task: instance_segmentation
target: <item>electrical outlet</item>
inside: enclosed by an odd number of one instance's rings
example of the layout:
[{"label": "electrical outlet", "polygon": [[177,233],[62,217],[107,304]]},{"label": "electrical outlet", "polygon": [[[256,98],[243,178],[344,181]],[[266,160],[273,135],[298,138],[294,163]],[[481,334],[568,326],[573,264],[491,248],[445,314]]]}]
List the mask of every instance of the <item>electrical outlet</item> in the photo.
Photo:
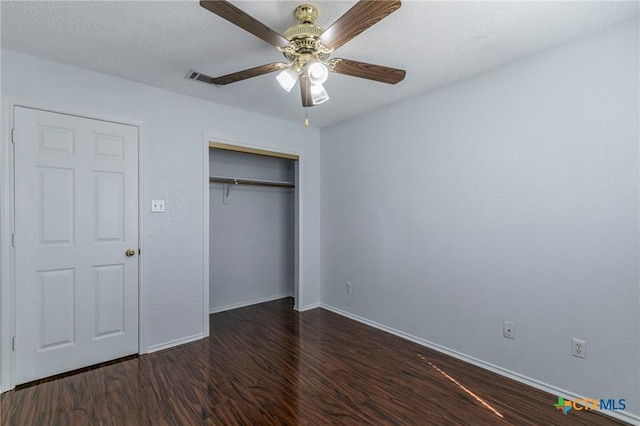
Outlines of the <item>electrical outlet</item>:
[{"label": "electrical outlet", "polygon": [[347,293],[351,293],[352,291],[352,284],[350,282],[346,282],[345,285],[345,292]]},{"label": "electrical outlet", "polygon": [[151,212],[165,212],[165,200],[152,200],[151,203]]},{"label": "electrical outlet", "polygon": [[507,321],[504,321],[503,326],[503,336],[506,338],[515,339],[516,335],[515,336],[516,331],[515,327],[515,323]]},{"label": "electrical outlet", "polygon": [[586,359],[586,342],[574,338],[572,339],[571,340],[571,353],[573,356],[581,358]]}]

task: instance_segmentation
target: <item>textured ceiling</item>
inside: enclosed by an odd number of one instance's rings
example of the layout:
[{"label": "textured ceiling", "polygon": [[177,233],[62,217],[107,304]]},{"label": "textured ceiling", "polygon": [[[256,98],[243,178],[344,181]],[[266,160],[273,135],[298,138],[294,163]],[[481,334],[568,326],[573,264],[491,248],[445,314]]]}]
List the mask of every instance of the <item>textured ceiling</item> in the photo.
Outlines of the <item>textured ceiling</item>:
[{"label": "textured ceiling", "polygon": [[[283,91],[275,80],[275,73],[219,87],[184,79],[189,69],[216,76],[282,60],[282,55],[270,45],[200,7],[197,1],[96,1],[1,1],[1,47],[104,73],[223,104],[291,120],[302,120],[306,111],[301,106],[299,90]],[[331,97],[328,102],[308,109],[313,126],[323,127],[495,67],[518,58],[637,16],[639,7],[638,2],[555,2],[417,1],[404,1],[401,8],[336,51],[332,56],[406,69],[407,77],[398,85],[389,85],[332,73],[325,86]],[[296,22],[292,12],[301,1],[232,1],[240,8],[280,33]],[[331,1],[315,0],[321,14],[315,23],[326,28],[351,7],[356,1]]]}]

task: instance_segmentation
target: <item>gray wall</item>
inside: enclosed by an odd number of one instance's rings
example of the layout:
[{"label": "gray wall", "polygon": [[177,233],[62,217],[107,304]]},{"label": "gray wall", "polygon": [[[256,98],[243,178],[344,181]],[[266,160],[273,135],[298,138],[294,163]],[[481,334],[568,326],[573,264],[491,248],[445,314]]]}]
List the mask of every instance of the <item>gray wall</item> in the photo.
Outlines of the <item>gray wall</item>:
[{"label": "gray wall", "polygon": [[[231,185],[225,205],[223,201],[223,183],[210,183],[210,311],[215,312],[231,308],[287,296],[294,296],[294,234],[295,228],[294,189],[240,185]],[[294,161],[251,154],[210,149],[210,174],[217,176],[295,182]]]},{"label": "gray wall", "polygon": [[[638,20],[533,55],[531,57],[325,130],[321,133],[322,303],[451,350],[467,358],[543,385],[594,398],[626,398],[629,413],[640,413],[639,207],[639,67]],[[570,338],[587,340],[587,360],[570,356]],[[515,321],[517,340],[502,338],[502,321]],[[352,294],[344,293],[345,280],[353,283]]]}]

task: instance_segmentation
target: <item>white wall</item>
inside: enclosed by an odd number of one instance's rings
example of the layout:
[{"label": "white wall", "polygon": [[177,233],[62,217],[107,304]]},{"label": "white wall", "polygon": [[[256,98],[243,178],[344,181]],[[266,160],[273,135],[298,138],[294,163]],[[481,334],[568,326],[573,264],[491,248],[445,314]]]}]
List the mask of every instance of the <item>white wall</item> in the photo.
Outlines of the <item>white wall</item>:
[{"label": "white wall", "polygon": [[[210,312],[216,312],[260,302],[294,295],[295,223],[294,189],[246,185],[224,185],[220,183],[210,183],[210,304]],[[210,174],[215,176],[295,182],[295,162],[291,160],[217,149],[211,149],[210,154]],[[224,194],[227,188],[229,193],[225,200]]]},{"label": "white wall", "polygon": [[[503,371],[512,372],[572,394],[598,398],[626,398],[629,413],[640,414],[639,203],[639,71],[638,20],[580,39],[391,107],[323,130],[321,137],[322,229],[322,303],[443,347]],[[587,360],[570,356],[571,337],[587,341]],[[517,340],[502,338],[503,320],[516,322]],[[353,282],[352,294],[344,293],[345,281]]]},{"label": "white wall", "polygon": [[[203,333],[203,291],[208,277],[203,276],[204,248],[204,216],[203,177],[205,161],[203,157],[203,132],[218,139],[259,146],[267,149],[292,151],[300,153],[300,178],[302,186],[301,215],[301,308],[319,303],[319,131],[302,125],[230,108],[128,81],[9,51],[2,50],[2,93],[4,110],[8,98],[31,101],[97,116],[114,116],[143,122],[143,189],[141,195],[147,207],[152,199],[166,199],[167,213],[153,215],[146,207],[142,213],[144,217],[143,255],[144,295],[143,316],[145,349],[158,347]],[[6,141],[3,133],[0,152],[6,152]],[[6,349],[8,336],[4,336],[2,344]],[[204,84],[202,90],[212,90]],[[3,234],[2,241],[9,237]]]}]

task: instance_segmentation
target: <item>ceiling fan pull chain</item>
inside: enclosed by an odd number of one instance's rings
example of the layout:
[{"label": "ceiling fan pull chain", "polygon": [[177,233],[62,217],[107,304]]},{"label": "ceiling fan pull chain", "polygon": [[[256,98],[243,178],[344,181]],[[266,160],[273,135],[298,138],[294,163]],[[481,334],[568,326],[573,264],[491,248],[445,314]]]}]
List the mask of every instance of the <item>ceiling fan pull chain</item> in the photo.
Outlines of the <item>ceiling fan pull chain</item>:
[{"label": "ceiling fan pull chain", "polygon": [[305,127],[309,127],[308,111],[309,110],[305,109],[305,118],[304,123]]}]

